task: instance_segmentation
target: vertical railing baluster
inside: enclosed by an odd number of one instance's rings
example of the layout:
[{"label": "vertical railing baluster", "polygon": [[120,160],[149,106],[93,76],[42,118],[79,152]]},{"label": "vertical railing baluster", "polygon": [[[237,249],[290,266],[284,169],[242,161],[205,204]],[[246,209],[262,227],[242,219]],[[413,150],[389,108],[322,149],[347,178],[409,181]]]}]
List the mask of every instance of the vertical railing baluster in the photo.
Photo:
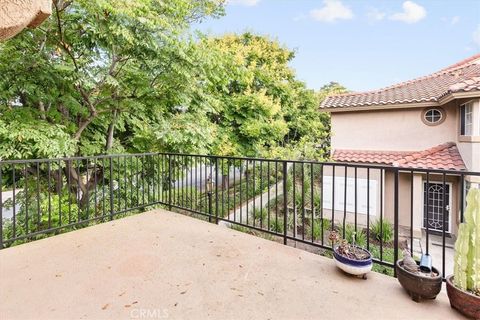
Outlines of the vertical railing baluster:
[{"label": "vertical railing baluster", "polygon": [[[292,192],[293,206],[293,237],[296,238],[297,236],[297,214],[296,195],[296,164],[297,163],[293,162],[292,167],[292,178],[293,182],[292,184],[293,188]],[[287,210],[287,216],[288,214],[288,208]]]},{"label": "vertical railing baluster", "polygon": [[[255,226],[255,221],[256,205],[256,201],[255,201],[257,189],[256,186],[255,178],[256,180],[256,164],[255,160],[253,160],[252,179],[252,185],[253,203],[252,216],[253,226]],[[250,196],[247,200],[247,204],[249,202],[250,198]]]},{"label": "vertical railing baluster", "polygon": [[413,258],[413,247],[414,245],[413,240],[414,214],[414,172],[415,171],[411,170],[410,181],[411,179],[410,190],[410,253]]},{"label": "vertical railing baluster", "polygon": [[346,164],[344,167],[344,195],[343,218],[343,238],[345,238],[346,228],[346,222],[347,204],[347,185],[348,179],[347,181],[348,175],[348,169]]},{"label": "vertical railing baluster", "polygon": [[314,198],[314,170],[313,168],[314,164],[310,162],[310,198],[311,218],[311,241],[314,242],[314,229],[315,225],[314,220],[315,213]]},{"label": "vertical railing baluster", "polygon": [[[397,167],[394,172],[394,227],[394,259],[393,263],[395,264],[398,259],[398,254],[399,232],[399,171]],[[396,278],[396,268],[394,268],[394,275]]]},{"label": "vertical railing baluster", "polygon": [[[246,201],[246,223],[248,226],[249,222],[249,190],[249,172],[248,170],[249,162],[247,159],[246,163],[245,176],[245,182],[246,188],[245,192],[246,196],[245,195]],[[243,206],[243,201],[242,204]]]},{"label": "vertical railing baluster", "polygon": [[172,209],[172,162],[171,155],[168,155],[168,163],[169,161],[168,170],[168,203],[169,211],[173,210]]},{"label": "vertical railing baluster", "polygon": [[[59,184],[58,188],[59,204],[59,209],[58,207],[59,213],[59,226],[62,226],[62,195],[63,181],[63,177],[61,169],[61,160],[58,160],[58,177],[59,181],[58,182]],[[28,204],[26,200],[26,208],[28,208]],[[25,185],[25,190],[27,190],[27,188]],[[26,231],[27,233],[29,232],[27,231]]]},{"label": "vertical railing baluster", "polygon": [[354,216],[355,214],[354,219],[355,231],[356,235],[358,232],[357,228],[358,222],[358,182],[357,184],[358,176],[358,169],[356,165],[354,168]]},{"label": "vertical railing baluster", "polygon": [[[71,216],[72,210],[72,202],[71,195],[72,191],[71,184],[71,172],[70,168],[71,164],[70,160],[67,160],[65,160],[64,165],[65,163],[65,168],[67,171],[67,182],[68,202],[68,223],[71,224],[72,222]],[[67,161],[68,161],[68,165],[67,162]]]},{"label": "vertical railing baluster", "polygon": [[288,191],[287,186],[288,170],[287,161],[283,161],[283,190],[283,199],[284,207],[283,209],[284,213],[284,217],[283,222],[284,220],[283,235],[284,245],[287,245],[287,241],[288,213],[288,198],[287,193]]},{"label": "vertical railing baluster", "polygon": [[305,165],[302,161],[301,165],[302,185],[301,184],[302,198],[302,204],[301,202],[302,208],[302,240],[305,240],[305,168],[304,170]]},{"label": "vertical railing baluster", "polygon": [[114,188],[113,183],[113,157],[111,156],[109,156],[109,192],[110,212],[110,220],[113,220],[114,214],[114,207],[113,188]]},{"label": "vertical railing baluster", "polygon": [[240,216],[240,223],[243,223],[243,218],[242,214],[243,208],[242,210],[243,205],[242,198],[242,177],[243,173],[242,166],[242,160],[239,160],[240,164],[239,169],[239,194]]},{"label": "vertical railing baluster", "polygon": [[[278,161],[275,161],[275,202],[275,232],[277,233],[279,232],[278,223],[278,182]],[[285,229],[285,226],[284,227]]]},{"label": "vertical railing baluster", "polygon": [[217,225],[219,221],[218,219],[219,215],[218,214],[219,205],[218,201],[219,197],[218,192],[219,191],[218,186],[218,181],[219,177],[218,172],[218,157],[213,158],[215,159],[215,222]]},{"label": "vertical railing baluster", "polygon": [[98,216],[98,211],[97,204],[98,206],[97,197],[97,186],[98,182],[97,171],[98,170],[97,165],[97,159],[95,156],[94,161],[94,172],[93,170],[94,178],[94,214],[96,219]]},{"label": "vertical railing baluster", "polygon": [[40,198],[40,165],[38,161],[36,163],[36,189],[37,209],[37,229],[41,228],[40,227],[41,217]]},{"label": "vertical railing baluster", "polygon": [[446,186],[447,188],[446,179],[446,175],[444,172],[442,175],[443,195],[442,193],[443,197],[442,201],[443,205],[442,211],[443,215],[442,224],[443,225],[442,232],[442,277],[446,278],[445,277],[445,257],[446,235],[446,229],[448,221],[446,221],[447,212],[446,207],[448,204],[447,205]]},{"label": "vertical railing baluster", "polygon": [[367,250],[370,250],[370,169],[368,166],[367,171],[367,209]]},{"label": "vertical railing baluster", "polygon": [[[102,157],[102,217],[103,215],[102,221],[105,216],[106,218],[106,205],[105,200],[106,202],[105,184],[105,180],[106,170],[105,159],[106,158]],[[134,192],[130,193],[133,194],[133,193]]]},{"label": "vertical railing baluster", "polygon": [[0,160],[0,249],[3,249],[4,245],[3,244],[3,224],[4,226],[3,219],[3,175],[2,177],[3,166]]},{"label": "vertical railing baluster", "polygon": [[263,212],[264,214],[263,207],[263,161],[259,161],[260,165],[260,228],[263,229]]},{"label": "vertical railing baluster", "polygon": [[86,181],[85,185],[86,189],[86,220],[89,220],[90,216],[89,212],[90,208],[90,203],[89,196],[90,198],[89,185],[89,167],[90,163],[88,158],[85,160],[86,164],[85,168],[86,176]]},{"label": "vertical railing baluster", "polygon": [[332,165],[332,197],[331,216],[331,230],[334,231],[334,226],[335,222],[334,218],[335,210],[335,182],[336,166],[334,165]]},{"label": "vertical railing baluster", "polygon": [[321,237],[321,241],[322,247],[324,244],[324,217],[323,212],[324,190],[324,165],[320,163],[320,178],[319,176],[320,184],[320,198],[321,196],[320,206],[319,211],[320,209],[320,219],[321,227],[320,225]]},{"label": "vertical railing baluster", "polygon": [[13,222],[13,238],[16,238],[16,224],[17,226],[16,219],[16,179],[15,168],[15,164],[12,164],[12,181],[13,187],[12,200],[13,204],[12,208],[13,212],[13,218],[12,216]]},{"label": "vertical railing baluster", "polygon": [[380,169],[380,260],[383,261],[383,238],[384,240],[383,234],[384,230],[383,229],[383,169]]},{"label": "vertical railing baluster", "polygon": [[429,219],[430,199],[430,195],[429,191],[430,187],[430,174],[428,170],[426,173],[426,188],[425,192],[426,194],[424,198],[426,203],[425,207],[426,213],[426,221],[424,218],[425,223],[426,233],[426,245],[425,252],[428,256],[429,252]]},{"label": "vertical railing baluster", "polygon": [[51,165],[49,160],[47,160],[47,180],[48,198],[48,227],[50,230],[51,226]]},{"label": "vertical railing baluster", "polygon": [[460,180],[461,184],[460,189],[460,222],[462,223],[464,222],[464,218],[465,200],[465,178],[463,172],[460,176]]},{"label": "vertical railing baluster", "polygon": [[267,230],[271,231],[270,230],[270,210],[271,205],[270,188],[271,185],[270,180],[270,161],[267,161]]},{"label": "vertical railing baluster", "polygon": [[[25,234],[28,234],[29,232],[28,221],[29,223],[29,211],[28,213],[29,205],[29,201],[28,182],[28,167],[26,162],[24,165],[24,169],[25,175],[24,179],[25,201]],[[0,217],[0,223],[2,220],[0,215]],[[0,191],[1,193],[1,189]],[[1,249],[1,245],[0,247]]]}]

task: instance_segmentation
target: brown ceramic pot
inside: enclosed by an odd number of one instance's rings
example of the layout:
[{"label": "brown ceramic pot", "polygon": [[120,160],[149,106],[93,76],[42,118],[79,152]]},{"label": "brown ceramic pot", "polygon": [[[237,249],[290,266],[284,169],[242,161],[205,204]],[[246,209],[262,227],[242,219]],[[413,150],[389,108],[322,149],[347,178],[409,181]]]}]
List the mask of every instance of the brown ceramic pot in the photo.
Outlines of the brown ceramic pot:
[{"label": "brown ceramic pot", "polygon": [[464,291],[456,287],[453,283],[453,276],[449,276],[446,280],[447,294],[450,301],[451,307],[457,310],[464,315],[470,318],[480,320],[480,297],[471,293],[467,291]]},{"label": "brown ceramic pot", "polygon": [[403,260],[398,260],[396,264],[397,277],[399,281],[402,286],[407,292],[411,297],[414,302],[419,302],[423,299],[435,299],[438,294],[441,290],[442,282],[442,275],[436,268],[432,268],[434,272],[438,274],[436,277],[427,277],[416,274],[408,271],[403,268]]}]

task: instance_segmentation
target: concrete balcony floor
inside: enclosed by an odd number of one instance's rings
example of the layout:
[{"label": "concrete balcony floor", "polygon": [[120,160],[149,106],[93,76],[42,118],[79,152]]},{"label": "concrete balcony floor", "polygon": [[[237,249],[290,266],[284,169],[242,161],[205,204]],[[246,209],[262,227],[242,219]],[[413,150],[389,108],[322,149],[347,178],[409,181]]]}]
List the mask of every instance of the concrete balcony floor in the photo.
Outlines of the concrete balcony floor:
[{"label": "concrete balcony floor", "polygon": [[0,251],[0,319],[7,319],[269,319],[462,319],[450,306],[444,291],[433,301],[427,301],[419,304],[411,301],[395,279],[381,274],[371,273],[367,281],[347,276],[336,269],[332,260],[304,251],[164,210],[156,210],[7,249]]}]

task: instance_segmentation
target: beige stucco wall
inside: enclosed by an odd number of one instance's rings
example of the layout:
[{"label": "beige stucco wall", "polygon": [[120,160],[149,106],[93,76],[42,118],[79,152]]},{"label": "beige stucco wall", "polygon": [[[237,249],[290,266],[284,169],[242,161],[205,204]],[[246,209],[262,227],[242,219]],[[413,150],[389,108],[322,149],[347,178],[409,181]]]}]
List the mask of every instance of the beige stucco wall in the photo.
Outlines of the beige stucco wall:
[{"label": "beige stucco wall", "polygon": [[446,112],[446,119],[442,124],[435,126],[428,126],[422,122],[422,112],[425,108],[417,108],[386,110],[365,111],[347,112],[338,112],[332,113],[331,119],[332,127],[332,149],[377,150],[410,151],[423,150],[450,141],[457,141],[457,109],[456,104],[452,102],[442,107]]}]

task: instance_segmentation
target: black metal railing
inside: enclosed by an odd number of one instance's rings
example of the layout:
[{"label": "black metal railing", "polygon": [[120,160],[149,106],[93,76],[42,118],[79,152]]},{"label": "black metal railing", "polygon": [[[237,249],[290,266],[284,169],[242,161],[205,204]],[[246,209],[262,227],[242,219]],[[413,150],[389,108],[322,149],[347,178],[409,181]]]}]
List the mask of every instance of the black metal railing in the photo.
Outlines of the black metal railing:
[{"label": "black metal railing", "polygon": [[465,193],[472,179],[480,179],[480,172],[417,169],[342,163],[156,153],[51,159],[0,161],[0,248],[83,227],[159,206],[175,211],[201,216],[211,222],[229,224],[237,228],[272,237],[286,244],[304,243],[309,247],[323,249],[325,255],[329,255],[332,247],[327,235],[333,230],[349,241],[367,248],[373,255],[377,271],[393,274],[394,262],[403,254],[401,249],[408,248],[413,255],[420,255],[419,250],[432,254],[434,265],[439,266],[443,275],[451,273],[448,261],[453,260],[451,247],[458,223],[463,220]]}]

